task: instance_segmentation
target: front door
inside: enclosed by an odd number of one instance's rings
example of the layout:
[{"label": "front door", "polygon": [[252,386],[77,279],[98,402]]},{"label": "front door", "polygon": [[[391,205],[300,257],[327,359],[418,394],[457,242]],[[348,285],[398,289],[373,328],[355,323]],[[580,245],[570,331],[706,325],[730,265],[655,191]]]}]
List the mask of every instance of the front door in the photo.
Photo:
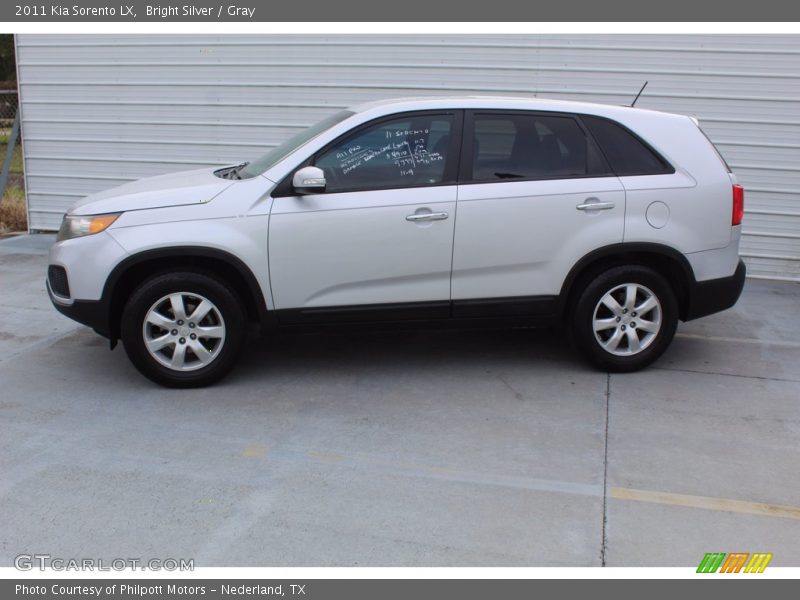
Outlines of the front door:
[{"label": "front door", "polygon": [[324,170],[327,185],[325,193],[274,198],[269,227],[269,262],[274,303],[282,322],[313,320],[342,320],[372,316],[390,319],[448,315],[450,295],[450,280],[457,188],[455,184],[461,114],[453,112],[399,114],[358,128],[319,152],[308,162]]}]

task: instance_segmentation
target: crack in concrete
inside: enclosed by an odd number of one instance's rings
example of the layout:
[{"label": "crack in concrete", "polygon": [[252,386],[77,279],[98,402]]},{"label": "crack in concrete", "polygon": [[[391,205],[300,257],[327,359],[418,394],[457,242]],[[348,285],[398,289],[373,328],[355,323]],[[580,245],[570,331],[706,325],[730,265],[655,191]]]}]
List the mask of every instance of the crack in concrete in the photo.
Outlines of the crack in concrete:
[{"label": "crack in concrete", "polygon": [[720,372],[714,371],[705,371],[681,368],[659,367],[651,366],[650,369],[655,370],[660,370],[674,372],[681,372],[705,375],[714,375],[750,379],[760,380],[781,382],[800,383],[800,380],[794,379],[762,376]]}]

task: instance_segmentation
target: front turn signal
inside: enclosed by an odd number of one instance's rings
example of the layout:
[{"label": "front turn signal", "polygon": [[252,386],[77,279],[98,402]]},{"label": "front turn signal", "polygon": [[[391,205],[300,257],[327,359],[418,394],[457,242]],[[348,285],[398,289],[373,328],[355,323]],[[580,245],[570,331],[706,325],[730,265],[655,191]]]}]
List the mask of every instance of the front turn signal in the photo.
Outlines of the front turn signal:
[{"label": "front turn signal", "polygon": [[121,213],[83,216],[75,216],[65,215],[58,233],[57,242],[93,234],[99,233],[105,230],[117,220]]}]

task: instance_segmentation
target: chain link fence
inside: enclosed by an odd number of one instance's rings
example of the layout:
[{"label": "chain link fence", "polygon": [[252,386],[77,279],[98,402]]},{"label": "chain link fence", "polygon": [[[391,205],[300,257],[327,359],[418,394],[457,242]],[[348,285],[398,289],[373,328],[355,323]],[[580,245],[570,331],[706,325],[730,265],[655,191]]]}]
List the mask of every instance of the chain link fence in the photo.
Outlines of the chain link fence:
[{"label": "chain link fence", "polygon": [[0,138],[4,144],[7,143],[9,135],[13,126],[18,107],[18,94],[16,90],[10,90],[0,89]]},{"label": "chain link fence", "polygon": [[27,229],[27,216],[22,155],[21,151],[19,122],[17,114],[18,108],[18,94],[16,89],[0,89],[0,163],[2,167],[0,174],[0,235],[12,231],[21,231]]}]

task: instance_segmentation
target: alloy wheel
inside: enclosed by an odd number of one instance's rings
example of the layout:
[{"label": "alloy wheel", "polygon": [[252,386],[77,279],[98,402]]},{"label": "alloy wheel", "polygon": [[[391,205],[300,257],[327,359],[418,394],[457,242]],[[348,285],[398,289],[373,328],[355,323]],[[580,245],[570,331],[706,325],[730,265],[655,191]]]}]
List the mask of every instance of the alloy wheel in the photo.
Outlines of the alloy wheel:
[{"label": "alloy wheel", "polygon": [[191,292],[176,292],[165,296],[156,301],[147,312],[144,319],[142,331],[145,346],[150,355],[163,366],[176,371],[193,371],[207,366],[217,358],[225,342],[226,332],[224,320],[217,306],[207,298],[199,294]]},{"label": "alloy wheel", "polygon": [[605,351],[617,356],[630,356],[640,353],[654,342],[661,328],[662,320],[662,308],[658,297],[648,288],[640,284],[626,283],[615,287],[603,295],[597,304],[593,313],[592,326],[596,340]]}]

